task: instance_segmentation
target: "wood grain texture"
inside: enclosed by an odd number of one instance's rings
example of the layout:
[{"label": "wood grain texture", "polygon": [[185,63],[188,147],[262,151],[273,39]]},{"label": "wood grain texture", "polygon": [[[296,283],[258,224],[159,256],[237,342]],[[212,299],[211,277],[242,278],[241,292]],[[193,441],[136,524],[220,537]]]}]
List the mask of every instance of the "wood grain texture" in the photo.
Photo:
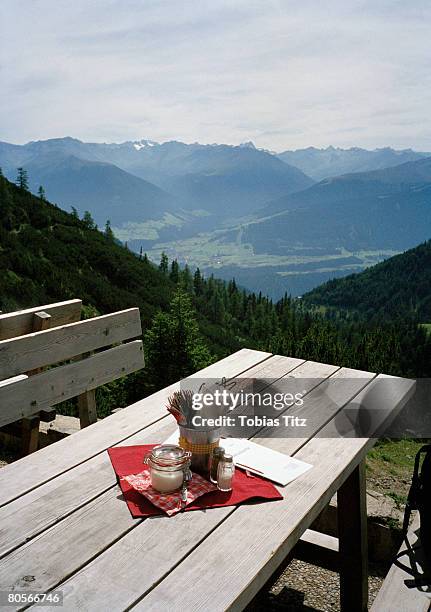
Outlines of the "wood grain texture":
[{"label": "wood grain texture", "polygon": [[[24,572],[35,573],[41,585],[57,585],[62,580],[61,588],[66,594],[65,609],[103,609],[122,610],[135,604],[140,609],[205,610],[242,609],[267,579],[344,481],[375,441],[367,439],[343,439],[335,428],[336,440],[326,411],[322,415],[322,421],[314,422],[321,436],[304,444],[300,439],[296,456],[311,463],[316,467],[283,490],[284,500],[261,505],[217,509],[207,513],[186,513],[170,519],[160,518],[135,522],[132,529],[119,517],[116,504],[108,505],[112,532],[104,525],[105,517],[90,511],[77,522],[75,516],[115,490],[101,464],[92,471],[89,460],[112,436],[132,444],[125,432],[134,430],[137,438],[148,439],[143,423],[154,423],[152,433],[160,436],[165,423],[174,428],[173,420],[164,417],[163,400],[172,390],[172,386],[73,436],[59,449],[59,443],[55,445],[57,453],[49,456],[58,463],[44,470],[38,461],[28,462],[28,470],[33,466],[37,485],[33,491],[0,509],[0,526],[4,515],[10,528],[14,519],[13,504],[17,503],[15,516],[23,512],[22,518],[39,515],[39,522],[31,533],[32,540],[8,554],[0,564],[0,584],[16,582],[21,589]],[[236,376],[253,366],[256,375],[269,369],[271,360],[279,375],[284,373],[280,358],[254,354],[255,363],[234,372],[234,361],[230,360],[206,372],[207,377],[224,376]],[[109,489],[90,501],[92,479],[100,474]],[[21,469],[10,470],[14,464],[0,471],[0,501],[3,495],[2,472],[6,470],[20,482],[20,476],[26,478],[26,462]],[[52,521],[57,511],[62,519],[47,529],[41,516],[44,508],[49,508],[52,502],[55,508],[47,520]],[[56,484],[61,492],[68,515],[64,516],[55,504]],[[81,473],[82,487],[73,499],[75,473],[81,468],[85,473]],[[91,520],[100,520],[101,524],[93,539]],[[242,365],[251,357],[250,353],[241,353]],[[71,548],[70,562],[62,552]],[[81,541],[88,539],[89,545],[85,552]],[[89,436],[90,430],[98,430],[98,436]],[[372,382],[355,398],[357,402]],[[190,584],[200,586],[194,589],[183,587]],[[279,440],[274,438],[266,442],[277,444]],[[44,557],[43,551],[50,551],[49,559]],[[79,499],[83,505],[78,511]],[[317,363],[314,367],[318,378]]]},{"label": "wood grain texture", "polygon": [[30,377],[25,380],[0,388],[0,426],[4,425],[30,415],[102,385],[142,368],[144,364],[142,341],[138,340],[100,352],[82,361],[58,367]]},{"label": "wood grain texture", "polygon": [[[270,447],[286,454],[293,454],[313,436],[319,435],[320,430],[343,410],[344,406],[352,401],[375,377],[374,373],[346,368],[341,368],[337,370],[326,370],[329,376],[325,379],[323,375],[313,380],[309,375],[307,367],[308,361],[301,369],[299,368],[292,373],[302,373],[301,382],[306,391],[309,388],[305,403],[297,402],[291,405],[287,410],[280,411],[280,415],[284,414],[306,420],[307,425],[304,429],[298,428],[285,428],[283,435],[275,438],[271,435],[271,430],[263,427],[259,432],[259,442],[265,446],[269,443]],[[334,437],[338,437],[335,432]],[[302,433],[302,437],[297,436]]]},{"label": "wood grain texture", "polygon": [[79,320],[81,314],[82,300],[77,299],[50,304],[13,312],[0,314],[0,340],[12,338],[33,332],[33,317],[36,312],[43,311],[51,315],[51,326],[57,326],[71,323]]},{"label": "wood grain texture", "polygon": [[[312,439],[295,454],[297,458],[310,463],[315,467],[282,490],[284,500],[260,506],[240,506],[192,552],[133,609],[139,610],[185,610],[242,610],[266,582],[290,551],[301,535],[311,524],[330,499],[374,444],[374,440],[366,438],[342,438],[337,430],[333,430],[329,424],[323,428],[321,437]],[[392,404],[395,412],[414,386],[412,381],[405,380],[398,385],[398,404]],[[199,584],[199,589],[180,589],[180,584]]]},{"label": "wood grain texture", "polygon": [[84,393],[78,396],[78,409],[81,429],[86,427],[97,422],[97,412],[96,397],[95,390],[91,390]]},{"label": "wood grain texture", "polygon": [[[408,540],[413,551],[409,550],[405,542],[401,545],[395,561],[392,565],[379,592],[376,597],[371,608],[371,612],[427,612],[431,604],[430,580],[423,577],[423,558],[421,554],[419,536],[420,518],[417,512],[408,532]],[[412,558],[419,569],[413,570]],[[415,581],[418,577],[419,588]]]},{"label": "wood grain texture", "polygon": [[[38,450],[39,442],[39,428],[41,417],[39,411],[38,415],[34,415],[29,418],[23,418],[21,422],[21,455],[25,456]],[[33,314],[33,332],[43,331],[50,327],[51,319],[51,315],[43,311],[40,311]],[[26,372],[28,376],[32,376],[41,372],[44,369],[39,367]],[[42,413],[48,416],[49,410],[47,410]]]},{"label": "wood grain texture", "polygon": [[[21,496],[112,446],[129,437],[167,415],[164,407],[169,395],[180,388],[179,382],[174,384],[138,402],[73,435],[73,438],[65,438],[39,451],[31,457],[25,458],[0,469],[0,507]],[[222,376],[231,377],[236,376],[257,364],[267,360],[271,354],[249,349],[243,349],[194,374],[193,377],[202,377],[214,378]],[[10,487],[10,482],[14,482],[14,488]]]},{"label": "wood grain texture", "polygon": [[[170,566],[185,554],[185,541],[191,551],[220,523],[236,510],[235,508],[219,508],[216,516],[214,510],[207,514],[207,532],[200,529],[195,532],[179,523],[169,539],[163,537],[164,546],[160,554],[156,549],[150,559],[146,553],[147,532],[150,528],[146,522],[108,549],[94,561],[73,576],[62,585],[68,598],[67,609],[77,609],[86,599],[90,610],[102,605],[98,594],[92,587],[97,576],[103,576],[104,584],[116,584],[110,595],[110,603],[116,611],[125,609],[141,596],[144,591],[151,589],[153,584],[162,578],[165,573],[169,572]],[[276,379],[276,374],[281,374],[283,370],[281,359],[273,357],[260,366],[256,366],[244,374],[246,378],[253,373],[259,381]],[[314,384],[321,382],[323,376],[338,369],[322,364],[310,363],[309,367],[301,366],[303,375],[314,373]],[[217,518],[216,524],[208,521],[211,516]],[[248,537],[254,537],[252,528]],[[138,551],[134,544],[139,541]],[[266,510],[260,505],[260,512]],[[163,553],[169,549],[169,556]],[[118,562],[122,569],[118,572]],[[293,374],[298,368],[291,370]],[[271,371],[271,364],[275,366]],[[265,379],[261,376],[265,373]],[[166,520],[162,523],[166,525]]]},{"label": "wood grain texture", "polygon": [[142,332],[139,313],[139,309],[134,308],[58,327],[47,329],[11,339],[0,341],[0,378],[9,377],[42,367],[65,361],[82,354],[118,343],[128,339],[140,336]]},{"label": "wood grain texture", "polygon": [[[104,452],[29,493],[23,498],[18,498],[0,510],[1,521],[0,526],[0,567],[1,585],[6,575],[13,576],[9,568],[11,560],[15,558],[15,552],[21,558],[20,547],[26,545],[27,570],[32,574],[36,564],[41,564],[40,560],[43,544],[52,538],[48,529],[61,522],[62,527],[56,536],[62,538],[65,544],[66,533],[71,535],[67,540],[68,548],[73,546],[73,539],[80,539],[79,530],[75,529],[72,535],[70,525],[75,523],[72,515],[80,508],[90,504],[101,495],[112,489],[117,497],[121,496],[108,454]],[[117,446],[126,446],[134,444],[155,443],[169,436],[175,429],[175,424],[170,420],[164,419],[139,432]],[[53,561],[58,563],[58,570],[54,576],[56,580],[61,580],[66,562],[63,558],[63,549],[62,540],[58,538],[56,546],[58,550]],[[95,512],[86,528],[96,527],[99,517]],[[54,584],[50,582],[39,583],[39,588],[50,588]],[[72,573],[77,568],[67,564],[68,572]],[[103,546],[108,546],[113,540],[108,536]],[[111,521],[116,522],[116,516],[114,512],[110,517]],[[89,549],[89,558],[97,552]]]},{"label": "wood grain texture", "polygon": [[[78,546],[81,564],[84,560],[81,535],[77,528],[76,518],[70,513],[74,503],[76,509],[89,500],[90,505],[94,504],[94,513],[87,513],[85,529],[90,530],[94,522],[94,532],[98,531],[97,523],[100,519],[98,514],[99,502],[92,499],[107,487],[112,487],[115,479],[107,454],[103,453],[41,487],[5,506],[0,512],[1,528],[0,532],[1,554],[5,555],[16,548],[26,540],[31,540],[24,547],[12,552],[0,564],[0,584],[11,586],[18,566],[24,575],[35,575],[37,580],[27,585],[28,589],[36,586],[41,589],[50,588],[65,575],[77,569],[75,551]],[[163,419],[150,427],[128,439],[127,444],[159,441],[172,433],[176,427],[173,419]],[[113,528],[112,533],[105,532],[106,540],[88,538],[85,559],[89,560],[119,536],[117,530]],[[50,569],[40,570],[40,559],[44,550],[57,550],[56,554],[51,555],[48,562]],[[66,517],[59,528],[47,529],[53,522],[61,520],[62,515]],[[116,511],[111,511],[109,519],[117,524]],[[65,546],[69,552],[66,557],[61,553]],[[208,519],[202,516],[202,525],[208,524]],[[25,506],[20,508],[23,500],[27,500]],[[285,357],[286,364],[290,361]],[[20,589],[25,585],[20,583]]]},{"label": "wood grain texture", "polygon": [[[107,453],[100,453],[94,457],[30,492],[25,497],[21,497],[8,504],[0,510],[0,557],[36,535],[50,526],[57,520],[66,516],[73,511],[74,507],[78,508],[96,496],[115,484],[115,479]],[[159,420],[118,444],[120,446],[156,442],[166,439],[176,428],[174,420],[168,417]],[[292,367],[288,358],[282,358],[285,362],[285,370]],[[259,373],[259,365],[249,370]]]},{"label": "wood grain texture", "polygon": [[[17,568],[24,575],[32,575],[36,579],[30,584],[20,580],[18,589],[43,589],[52,588],[63,576],[73,572],[85,559],[90,560],[121,535],[127,537],[128,525],[124,526],[120,516],[117,521],[117,508],[123,510],[124,506],[108,507],[110,519],[115,525],[111,532],[105,529],[102,533],[99,527],[101,506],[99,498],[89,500],[92,511],[80,511],[71,515],[72,499],[78,507],[77,497],[82,505],[89,496],[93,497],[108,486],[112,487],[114,478],[107,455],[103,453],[25,496],[26,505],[19,513],[21,498],[4,507],[0,514],[3,538],[1,554],[5,554],[27,540],[32,540],[7,556],[0,564],[0,584],[10,587],[16,576]],[[175,423],[171,420],[164,425],[166,418],[127,440],[128,444],[160,441],[175,431]],[[148,521],[141,549],[146,550],[158,546],[162,535],[166,533],[166,524]],[[209,520],[207,513],[203,512],[196,527],[206,531],[212,522],[221,520],[221,512],[212,512]],[[85,530],[98,536],[86,538],[85,550],[82,541],[82,530],[78,529],[79,522],[74,514],[85,517]],[[288,358],[274,359],[275,366],[281,367],[280,361],[284,360],[285,366],[279,372],[289,370],[292,366]],[[50,551],[48,559],[41,572],[40,557]],[[55,520],[59,521],[63,515],[67,518],[59,525],[46,530]],[[179,559],[187,546],[187,539],[183,540],[183,548],[175,552]],[[160,567],[153,567],[154,574],[159,575]],[[62,554],[64,547],[69,551],[67,557]],[[259,374],[258,366],[249,370]],[[129,539],[123,544],[127,551]],[[130,541],[136,542],[136,538],[132,535]],[[134,521],[133,526],[137,526],[140,521]],[[80,586],[75,594],[79,597]],[[119,489],[115,488],[116,496]]]}]

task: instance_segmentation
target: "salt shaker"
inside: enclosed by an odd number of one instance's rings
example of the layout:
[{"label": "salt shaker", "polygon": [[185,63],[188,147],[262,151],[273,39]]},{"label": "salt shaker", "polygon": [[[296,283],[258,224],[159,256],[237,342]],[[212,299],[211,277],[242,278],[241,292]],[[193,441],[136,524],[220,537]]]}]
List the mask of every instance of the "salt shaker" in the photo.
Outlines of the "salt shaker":
[{"label": "salt shaker", "polygon": [[220,461],[224,455],[225,451],[221,446],[214,448],[211,456],[210,467],[210,481],[216,484],[217,482],[218,466]]},{"label": "salt shaker", "polygon": [[226,454],[220,458],[218,465],[217,476],[217,486],[220,491],[228,492],[232,490],[232,484],[235,467],[233,460],[233,455]]}]

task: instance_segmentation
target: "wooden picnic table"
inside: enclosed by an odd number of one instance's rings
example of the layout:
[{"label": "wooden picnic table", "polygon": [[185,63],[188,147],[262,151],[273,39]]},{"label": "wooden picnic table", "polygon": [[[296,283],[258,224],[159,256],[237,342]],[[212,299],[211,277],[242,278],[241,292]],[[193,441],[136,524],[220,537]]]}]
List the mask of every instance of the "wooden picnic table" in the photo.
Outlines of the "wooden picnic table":
[{"label": "wooden picnic table", "polygon": [[[344,610],[365,610],[367,606],[367,559],[364,458],[376,440],[369,438],[341,437],[334,426],[334,417],[341,407],[362,401],[381,378],[371,373],[244,349],[193,375],[199,378],[251,378],[260,381],[261,386],[283,384],[283,391],[300,379],[305,396],[303,406],[291,405],[288,413],[308,418],[314,433],[305,438],[259,437],[257,442],[310,463],[314,467],[281,490],[284,500],[268,503],[180,513],[170,518],[133,519],[122,497],[106,449],[112,446],[162,442],[175,431],[176,424],[165,408],[167,398],[180,384],[172,385],[101,421],[0,470],[0,591],[23,592],[61,591],[64,597],[62,610],[207,610],[242,610],[289,555],[302,535],[338,490],[339,548],[341,559],[341,602]],[[412,392],[414,383],[406,379],[395,379],[399,385],[390,386],[385,401],[394,415]],[[15,609],[27,607],[21,603]]]}]

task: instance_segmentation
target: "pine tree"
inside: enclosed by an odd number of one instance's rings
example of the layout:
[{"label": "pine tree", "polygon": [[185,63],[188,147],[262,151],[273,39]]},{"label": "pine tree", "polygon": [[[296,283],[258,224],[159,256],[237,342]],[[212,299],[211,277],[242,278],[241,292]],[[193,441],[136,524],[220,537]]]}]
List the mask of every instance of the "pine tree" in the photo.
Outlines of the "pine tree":
[{"label": "pine tree", "polygon": [[170,304],[170,310],[168,314],[160,312],[155,315],[151,327],[145,335],[145,347],[147,359],[147,372],[155,388],[163,387],[204,367],[212,361],[211,356],[201,337],[196,319],[196,314],[192,307],[190,298],[182,289],[178,288]]},{"label": "pine tree", "polygon": [[46,200],[46,194],[44,189],[42,185],[40,185],[38,189],[38,196],[41,201],[45,202]]},{"label": "pine tree", "polygon": [[160,311],[153,318],[151,326],[147,331],[144,338],[146,363],[145,369],[149,379],[149,385],[151,390],[159,389],[174,381],[174,377],[175,366],[173,362],[174,354],[171,335],[173,324],[171,317],[167,314]]},{"label": "pine tree", "polygon": [[191,273],[188,265],[186,264],[182,270],[180,270],[180,284],[186,293],[191,293],[193,289],[193,281]]},{"label": "pine tree", "polygon": [[111,222],[109,219],[106,221],[104,233],[107,238],[112,241],[114,241],[115,240],[115,236],[111,226]]},{"label": "pine tree", "polygon": [[195,273],[194,272],[193,285],[195,294],[198,296],[202,295],[203,291],[203,285],[204,285],[202,276],[199,267],[197,267]]},{"label": "pine tree", "polygon": [[171,266],[170,277],[172,281],[176,284],[178,284],[179,280],[179,265],[176,259],[172,261]]},{"label": "pine tree", "polygon": [[73,206],[71,206],[71,214],[74,219],[79,219],[78,213],[76,208]]},{"label": "pine tree", "polygon": [[82,220],[85,225],[88,229],[96,229],[96,225],[92,216],[90,212],[85,210]]},{"label": "pine tree", "polygon": [[140,246],[139,259],[142,260],[143,256],[143,249],[142,245]]},{"label": "pine tree", "polygon": [[17,175],[16,183],[18,187],[26,191],[30,190],[29,189],[28,182],[28,175],[27,171],[23,167],[19,167],[17,170],[18,174]]},{"label": "pine tree", "polygon": [[179,287],[174,295],[170,308],[170,315],[172,316],[174,336],[173,335],[174,350],[177,354],[177,366],[182,377],[186,376],[197,370],[203,368],[211,362],[211,356],[201,337],[196,318],[196,313],[193,309],[190,297]]},{"label": "pine tree", "polygon": [[210,303],[211,319],[213,322],[218,324],[223,325],[225,320],[225,309],[223,300],[219,292],[215,292],[211,299]]},{"label": "pine tree", "polygon": [[165,274],[167,274],[168,270],[168,265],[169,261],[167,256],[166,253],[162,252],[161,254],[161,258],[159,266],[160,271]]}]

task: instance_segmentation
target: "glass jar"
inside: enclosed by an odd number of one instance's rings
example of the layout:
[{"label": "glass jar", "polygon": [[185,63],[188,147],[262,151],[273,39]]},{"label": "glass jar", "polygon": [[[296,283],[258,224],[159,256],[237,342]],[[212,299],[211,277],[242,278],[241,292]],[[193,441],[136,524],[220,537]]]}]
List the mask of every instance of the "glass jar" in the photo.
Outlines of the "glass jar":
[{"label": "glass jar", "polygon": [[151,452],[145,456],[144,461],[150,468],[151,486],[160,493],[169,493],[178,490],[182,487],[186,474],[189,470],[191,453],[176,445],[167,444],[169,445],[159,445],[153,448]]},{"label": "glass jar", "polygon": [[218,465],[217,476],[217,486],[220,491],[226,492],[232,490],[232,484],[235,468],[232,455],[226,454],[220,458]]}]

